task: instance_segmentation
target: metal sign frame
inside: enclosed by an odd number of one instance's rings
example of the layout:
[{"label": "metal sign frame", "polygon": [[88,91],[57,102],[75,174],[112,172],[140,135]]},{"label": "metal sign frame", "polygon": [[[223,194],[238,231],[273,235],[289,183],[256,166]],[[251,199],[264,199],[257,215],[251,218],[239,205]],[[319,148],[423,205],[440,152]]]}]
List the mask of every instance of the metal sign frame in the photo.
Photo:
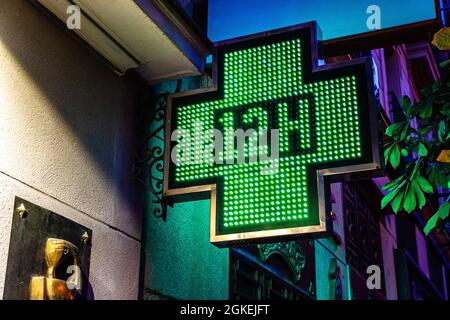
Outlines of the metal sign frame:
[{"label": "metal sign frame", "polygon": [[[163,195],[167,201],[182,201],[200,199],[210,199],[210,241],[217,246],[226,246],[249,242],[273,242],[282,238],[306,235],[310,237],[322,237],[328,235],[331,230],[329,215],[331,208],[329,185],[330,181],[338,181],[344,176],[355,178],[365,178],[378,175],[381,171],[377,124],[376,108],[373,95],[373,87],[372,64],[369,59],[359,59],[330,65],[318,66],[318,43],[316,33],[316,23],[308,23],[295,26],[238,38],[221,43],[217,50],[213,71],[215,85],[211,87],[170,95],[167,104],[165,136]],[[200,102],[220,99],[224,97],[223,82],[223,59],[226,52],[234,51],[272,43],[287,39],[302,39],[302,53],[303,75],[306,83],[315,81],[318,77],[330,79],[349,74],[356,75],[360,119],[360,134],[364,153],[361,160],[346,160],[333,163],[308,165],[308,176],[315,176],[317,188],[313,193],[318,199],[317,210],[319,221],[316,225],[244,232],[224,234],[219,231],[217,222],[220,217],[221,206],[223,194],[222,189],[222,184],[223,177],[196,182],[182,183],[176,183],[173,177],[174,165],[170,160],[170,154],[175,143],[171,141],[172,126],[176,127],[173,110],[178,106]]]}]

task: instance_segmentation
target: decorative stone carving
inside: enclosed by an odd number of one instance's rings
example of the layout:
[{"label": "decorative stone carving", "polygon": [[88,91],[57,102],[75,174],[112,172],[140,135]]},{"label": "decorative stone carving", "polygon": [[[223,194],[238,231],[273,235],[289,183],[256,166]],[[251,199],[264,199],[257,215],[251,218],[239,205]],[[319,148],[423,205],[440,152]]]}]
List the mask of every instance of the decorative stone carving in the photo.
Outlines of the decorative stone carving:
[{"label": "decorative stone carving", "polygon": [[276,254],[280,255],[288,264],[292,271],[294,275],[295,281],[299,281],[301,278],[302,270],[305,268],[306,262],[304,251],[300,243],[296,241],[291,241],[289,242],[281,242],[270,244],[259,244],[258,247],[259,254],[261,261],[266,262],[272,254]]}]

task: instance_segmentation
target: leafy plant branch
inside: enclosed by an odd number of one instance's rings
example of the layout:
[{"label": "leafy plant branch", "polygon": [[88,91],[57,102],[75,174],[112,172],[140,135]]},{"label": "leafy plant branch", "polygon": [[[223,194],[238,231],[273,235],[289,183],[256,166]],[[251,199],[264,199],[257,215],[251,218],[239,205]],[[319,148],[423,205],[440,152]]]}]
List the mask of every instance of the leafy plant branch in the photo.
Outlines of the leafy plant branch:
[{"label": "leafy plant branch", "polygon": [[[387,128],[386,134],[389,138],[390,142],[386,144],[384,152],[385,164],[392,167],[398,177],[384,186],[383,190],[389,192],[382,200],[382,209],[390,203],[395,214],[402,210],[410,213],[417,209],[422,209],[426,203],[426,194],[438,193],[440,189],[449,188],[450,161],[450,59],[441,64],[442,72],[442,77],[433,84],[428,86],[421,91],[423,100],[416,104],[412,104],[410,98],[406,96],[401,99],[401,104],[405,120],[393,124]],[[450,221],[449,215],[450,205],[450,198],[447,198],[436,212],[429,220],[424,230],[427,235],[434,228]],[[413,126],[416,122],[417,126]]]}]

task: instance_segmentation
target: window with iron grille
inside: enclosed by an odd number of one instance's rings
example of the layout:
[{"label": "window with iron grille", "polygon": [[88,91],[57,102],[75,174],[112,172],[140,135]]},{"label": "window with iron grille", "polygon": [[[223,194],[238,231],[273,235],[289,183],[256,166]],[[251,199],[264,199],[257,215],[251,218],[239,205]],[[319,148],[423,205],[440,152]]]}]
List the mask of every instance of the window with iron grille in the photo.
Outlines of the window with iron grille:
[{"label": "window with iron grille", "polygon": [[315,248],[314,241],[306,240],[299,240],[260,245],[250,245],[245,247],[230,249],[230,258],[229,289],[230,299],[235,300],[308,300],[315,299],[315,281],[316,277],[315,260]]},{"label": "window with iron grille", "polygon": [[230,300],[294,300],[310,300],[313,298],[276,275],[271,273],[241,256],[235,252],[230,253]]},{"label": "window with iron grille", "polygon": [[[380,231],[380,221],[381,213],[379,207],[375,204],[376,200],[373,196],[370,198],[370,190],[358,183],[351,182],[344,183],[343,202],[345,225],[346,253],[347,261],[351,267],[351,272],[357,275],[356,279],[363,279],[367,278],[367,267],[371,265],[376,265],[380,267],[383,277],[383,268],[382,253]],[[370,298],[366,295],[372,293],[368,292],[353,292],[353,297]],[[357,290],[358,286],[356,286],[352,289]],[[381,285],[384,287],[384,280]],[[385,292],[383,288],[380,292]]]}]

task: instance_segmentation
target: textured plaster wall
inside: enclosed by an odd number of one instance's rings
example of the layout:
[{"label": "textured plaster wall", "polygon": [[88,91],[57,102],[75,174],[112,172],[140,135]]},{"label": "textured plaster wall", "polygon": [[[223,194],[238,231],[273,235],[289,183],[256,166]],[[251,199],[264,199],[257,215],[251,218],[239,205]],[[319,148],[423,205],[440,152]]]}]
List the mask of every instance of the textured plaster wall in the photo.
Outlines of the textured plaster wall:
[{"label": "textured plaster wall", "polygon": [[0,1],[0,220],[0,298],[3,290],[14,198],[16,194],[87,226],[93,230],[93,242],[90,277],[95,298],[137,298],[141,227],[141,214],[137,207],[135,182],[131,178],[131,169],[133,150],[133,97],[123,80],[111,71],[86,48],[26,0]]},{"label": "textured plaster wall", "polygon": [[428,262],[427,242],[424,234],[423,231],[416,226],[415,228],[416,234],[417,255],[418,259],[418,263],[421,270],[429,279],[430,277],[430,272]]},{"label": "textured plaster wall", "polygon": [[[155,198],[148,192],[146,202],[145,213],[146,217],[145,240],[145,260],[144,299],[165,299],[169,298],[198,300],[213,299],[223,300],[229,298],[229,249],[220,249],[211,244],[209,240],[210,212],[210,201],[206,200],[180,203],[176,203],[173,208],[168,207],[167,221],[155,217],[153,213]],[[176,81],[168,81],[152,87],[154,95],[170,92],[174,93],[177,87],[181,91],[195,90],[205,85],[200,79],[195,77],[184,79],[180,84]],[[164,147],[160,139],[151,139],[148,148]],[[162,179],[162,174],[153,167],[152,177]],[[148,127],[151,132],[159,126],[160,122],[154,122]]]},{"label": "textured plaster wall", "polygon": [[384,274],[386,293],[386,298],[389,300],[397,300],[398,298],[396,281],[395,264],[394,251],[397,247],[396,232],[395,221],[395,217],[392,215],[384,217],[384,224],[380,224],[380,232],[382,249],[383,259]]},{"label": "textured plaster wall", "polygon": [[345,231],[343,206],[342,202],[343,198],[343,185],[340,183],[331,184],[331,193],[336,202],[332,204],[332,209],[335,215],[335,219],[333,221],[333,231],[338,235],[342,242],[339,246],[331,237],[323,239],[317,240],[315,244],[316,272],[316,298],[319,300],[330,300],[330,288],[331,280],[329,276],[330,266],[332,259],[336,259],[342,286],[342,298],[345,300],[349,298],[348,286],[349,280],[346,273],[345,240]]},{"label": "textured plaster wall", "polygon": [[[329,275],[330,267],[332,260],[337,258],[334,252],[327,247],[320,241],[316,241],[315,246],[316,272],[316,300],[330,300],[330,290],[335,290],[335,287],[330,286],[332,283]],[[342,288],[342,300],[349,300],[349,295],[348,288],[349,280],[347,277],[346,269],[346,265],[343,260],[337,259],[337,266],[339,269],[339,274],[341,282]]]},{"label": "textured plaster wall", "polygon": [[174,208],[169,208],[166,222],[149,214],[148,218],[146,255],[148,258],[146,262],[146,281],[145,285],[149,292],[148,298],[152,299],[166,296],[179,299],[192,299],[196,300],[209,299],[228,299],[229,249],[220,249],[209,243],[209,214],[210,200],[197,201],[175,204]]}]

